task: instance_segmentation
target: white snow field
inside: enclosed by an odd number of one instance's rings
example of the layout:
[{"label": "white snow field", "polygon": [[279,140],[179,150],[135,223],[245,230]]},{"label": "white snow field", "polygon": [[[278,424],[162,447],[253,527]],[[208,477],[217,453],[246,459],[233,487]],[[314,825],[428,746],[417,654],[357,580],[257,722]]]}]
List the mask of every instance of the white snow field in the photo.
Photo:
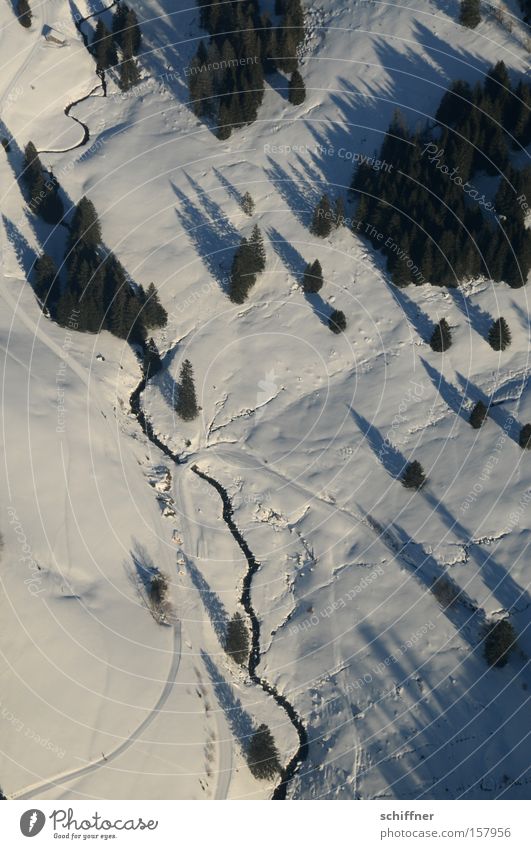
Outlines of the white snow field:
[{"label": "white snow field", "polygon": [[[186,68],[203,34],[194,2],[143,0],[135,3],[143,35],[142,82],[124,96],[110,74],[106,98],[73,18],[100,11],[98,0],[32,0],[33,25],[20,27],[8,2],[0,6],[0,119],[13,151],[0,155],[1,213],[0,346],[4,467],[1,490],[0,786],[9,798],[270,799],[277,782],[253,779],[243,754],[252,730],[266,722],[286,765],[300,744],[286,710],[227,657],[222,644],[226,621],[238,610],[247,563],[223,519],[221,498],[191,467],[219,481],[231,496],[236,524],[260,564],[250,594],[261,628],[259,674],[293,705],[309,736],[308,756],[287,786],[288,799],[523,799],[530,791],[529,551],[531,524],[531,455],[518,447],[518,427],[531,420],[528,289],[477,280],[452,293],[428,285],[399,290],[390,283],[383,258],[345,226],[318,240],[307,229],[322,190],[347,192],[356,158],[376,155],[395,107],[401,108],[412,128],[433,116],[445,88],[457,77],[476,82],[502,58],[515,80],[530,70],[526,34],[515,1],[507,6],[516,19],[511,33],[491,15],[473,31],[457,26],[458,2],[305,2],[309,35],[301,68],[308,95],[299,108],[268,84],[257,121],[220,142],[188,109]],[[154,335],[167,367],[150,382],[141,399],[155,433],[185,461],[178,466],[148,441],[128,405],[141,374],[130,345],[104,332],[96,336],[58,327],[43,314],[27,280],[32,263],[43,248],[61,262],[66,231],[49,227],[30,213],[14,174],[31,139],[73,204],[86,194],[99,212],[105,243],[139,284],[156,283],[170,321]],[[230,303],[225,290],[234,249],[257,222],[266,238],[267,266],[242,308]],[[346,312],[348,329],[335,337],[298,286],[305,263],[318,257],[324,270],[322,300]],[[508,616],[518,635],[518,647],[504,668],[488,668],[481,644],[486,622]],[[190,424],[178,419],[171,404],[182,360],[192,361],[202,414]],[[161,625],[143,602],[139,574],[152,564],[169,578],[171,609]],[[486,317],[504,315],[513,333],[511,348],[495,353],[484,340]],[[429,480],[420,492],[407,491],[396,478],[405,460],[420,459]],[[436,355],[427,343],[432,322],[445,316],[455,339],[448,352]],[[497,402],[486,425],[478,432],[467,423],[471,404],[486,395]],[[464,592],[445,609],[431,587],[440,574]],[[256,201],[253,217],[243,214],[238,200],[247,189]],[[65,35],[64,47],[44,40],[44,24]],[[92,93],[66,116],[64,107]]]}]

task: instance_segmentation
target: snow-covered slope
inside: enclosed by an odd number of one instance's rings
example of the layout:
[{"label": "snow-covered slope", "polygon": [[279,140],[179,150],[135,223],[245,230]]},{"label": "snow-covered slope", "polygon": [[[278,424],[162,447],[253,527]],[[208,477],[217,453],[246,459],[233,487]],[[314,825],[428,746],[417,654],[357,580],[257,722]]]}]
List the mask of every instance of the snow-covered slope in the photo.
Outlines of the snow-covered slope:
[{"label": "snow-covered slope", "polygon": [[[5,452],[0,528],[2,536],[0,784],[7,794],[78,798],[269,798],[274,784],[253,780],[241,753],[250,732],[262,722],[269,724],[285,763],[298,746],[294,727],[278,704],[228,660],[221,646],[224,623],[237,609],[247,565],[223,521],[219,496],[191,470],[194,464],[224,485],[235,508],[235,521],[260,565],[252,587],[252,603],[262,626],[260,675],[291,700],[309,733],[309,755],[288,788],[294,798],[526,798],[531,775],[523,744],[529,732],[529,566],[531,466],[517,443],[518,426],[531,420],[528,292],[481,280],[453,294],[426,286],[399,291],[389,283],[382,259],[346,227],[319,241],[307,229],[322,188],[346,192],[356,159],[376,154],[394,109],[399,105],[413,126],[432,116],[451,79],[478,80],[501,58],[515,78],[529,70],[523,25],[517,20],[511,33],[490,18],[472,32],[455,25],[458,3],[308,3],[309,36],[302,66],[308,97],[298,108],[268,84],[257,122],[220,143],[188,110],[185,70],[201,36],[194,7],[178,0],[136,2],[143,33],[142,84],[125,96],[111,78],[106,98],[72,18],[98,10],[92,2],[36,2],[31,30],[20,28],[6,3],[1,10],[0,118],[13,151],[0,159],[3,216],[0,333],[2,368],[2,436]],[[187,462],[177,467],[147,441],[129,410],[129,397],[141,375],[129,346],[105,333],[94,337],[59,328],[43,316],[26,281],[34,257],[43,247],[60,261],[65,238],[29,215],[15,178],[21,150],[31,138],[73,203],[87,193],[100,215],[105,242],[140,284],[156,283],[170,320],[156,338],[167,369],[149,384],[142,401],[156,433]],[[267,267],[243,308],[229,303],[225,286],[235,247],[257,222],[267,238]],[[317,257],[324,268],[323,301],[346,312],[348,330],[335,337],[297,285],[305,263]],[[487,669],[481,641],[486,620],[509,615],[518,634],[519,650],[504,669]],[[153,619],[139,595],[139,566],[153,563],[169,578],[172,613],[162,626]],[[184,425],[170,404],[183,358],[192,360],[202,409],[200,419]],[[483,339],[488,316],[505,315],[514,334],[511,348],[497,354]],[[395,478],[410,458],[421,460],[429,479],[424,491],[411,495]],[[426,341],[432,321],[445,316],[455,339],[445,355],[435,355]],[[491,394],[497,403],[486,427],[474,432],[466,421],[471,403]],[[444,610],[431,585],[442,572],[464,593]],[[40,35],[45,23],[67,35],[67,46],[51,47]],[[252,219],[242,213],[238,198],[248,189],[256,202]],[[70,114],[63,108],[91,93]]]}]

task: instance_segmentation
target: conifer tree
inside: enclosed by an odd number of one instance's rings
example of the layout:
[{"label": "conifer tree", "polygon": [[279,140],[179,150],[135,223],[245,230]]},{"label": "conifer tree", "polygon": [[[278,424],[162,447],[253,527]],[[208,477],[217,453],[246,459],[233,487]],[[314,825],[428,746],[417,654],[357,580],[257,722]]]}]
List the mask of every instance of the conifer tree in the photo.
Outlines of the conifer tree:
[{"label": "conifer tree", "polygon": [[343,332],[346,328],[347,324],[345,315],[341,310],[334,309],[329,317],[328,326],[331,331],[336,334]]},{"label": "conifer tree", "polygon": [[442,318],[434,328],[430,341],[431,349],[437,352],[444,352],[451,346],[452,342],[451,330],[446,319]]},{"label": "conifer tree", "polygon": [[263,237],[257,225],[255,225],[252,232],[249,242],[249,246],[252,254],[253,262],[253,269],[255,273],[260,273],[265,269],[266,263],[266,256]]},{"label": "conifer tree", "polygon": [[101,19],[97,21],[94,38],[92,42],[92,47],[96,60],[98,70],[105,70],[116,65],[118,60],[116,50],[113,39],[112,34]]},{"label": "conifer tree", "polygon": [[265,724],[261,724],[250,740],[247,753],[247,759],[250,770],[255,778],[262,779],[272,779],[281,769],[279,756],[274,739],[269,729]]},{"label": "conifer tree", "polygon": [[102,237],[101,229],[97,213],[93,203],[84,195],[77,205],[72,221],[70,233],[70,242],[73,246],[78,242],[89,248],[95,248],[101,243]]},{"label": "conifer tree", "polygon": [[239,247],[234,256],[231,271],[229,289],[229,297],[234,303],[241,304],[245,301],[251,288],[253,287],[256,281],[257,265],[256,255],[253,248],[247,239],[243,237]]},{"label": "conifer tree", "polygon": [[130,55],[124,54],[124,58],[120,65],[120,73],[119,86],[122,91],[127,91],[136,85],[137,85],[140,79],[140,72],[136,60]]},{"label": "conifer tree", "polygon": [[426,476],[421,463],[415,460],[407,464],[402,475],[402,485],[407,488],[417,489],[417,490],[422,488],[426,482]]},{"label": "conifer tree", "polygon": [[531,449],[531,424],[528,423],[523,426],[520,431],[519,438],[519,444],[522,449]]},{"label": "conifer tree", "polygon": [[147,292],[141,299],[144,305],[142,313],[142,320],[145,327],[150,328],[164,327],[167,322],[167,312],[160,303],[157,290],[153,282],[150,282]]},{"label": "conifer tree", "polygon": [[488,335],[488,341],[492,348],[497,351],[504,351],[511,343],[511,333],[508,325],[506,321],[502,316],[491,324]]},{"label": "conifer tree", "polygon": [[345,221],[345,206],[344,201],[342,196],[339,196],[336,200],[334,206],[334,224],[336,228],[344,225]]},{"label": "conifer tree", "polygon": [[226,653],[239,665],[245,665],[249,656],[249,633],[242,615],[237,611],[228,623],[225,645]]},{"label": "conifer tree", "polygon": [[477,401],[472,410],[469,419],[471,426],[475,429],[481,428],[485,421],[488,415],[488,409],[482,401]]},{"label": "conifer tree", "polygon": [[289,89],[288,96],[289,102],[293,105],[299,105],[303,103],[306,96],[306,92],[304,82],[302,76],[296,68],[292,74],[289,83]]},{"label": "conifer tree", "polygon": [[26,28],[28,28],[31,26],[32,18],[32,14],[30,6],[28,0],[18,0],[17,7],[17,14],[20,24]]},{"label": "conifer tree", "polygon": [[185,359],[181,367],[178,390],[178,395],[175,407],[177,414],[185,421],[190,421],[196,418],[199,411],[197,403],[192,366],[188,359]]},{"label": "conifer tree", "polygon": [[310,228],[311,233],[322,238],[326,237],[331,233],[334,221],[334,217],[328,196],[324,194],[318,203],[314,211],[312,222]]},{"label": "conifer tree", "polygon": [[481,21],[480,0],[461,0],[459,21],[462,26],[470,28],[475,28]]},{"label": "conifer tree", "polygon": [[308,263],[305,269],[304,273],[302,286],[305,293],[308,294],[314,294],[320,291],[323,285],[323,278],[322,269],[319,261],[316,260],[312,263]]},{"label": "conifer tree", "polygon": [[147,381],[157,373],[162,370],[163,366],[158,349],[152,337],[150,338],[144,347],[144,353],[142,367],[144,376]]},{"label": "conifer tree", "polygon": [[255,206],[254,201],[252,197],[248,191],[246,191],[241,201],[241,207],[243,212],[248,216],[252,216]]},{"label": "conifer tree", "polygon": [[489,626],[484,642],[484,654],[489,666],[504,667],[508,661],[510,654],[516,647],[516,633],[512,625],[506,620],[500,620]]},{"label": "conifer tree", "polygon": [[42,254],[36,261],[34,267],[34,291],[38,298],[50,308],[60,295],[60,282],[56,265],[53,259],[48,254]]}]

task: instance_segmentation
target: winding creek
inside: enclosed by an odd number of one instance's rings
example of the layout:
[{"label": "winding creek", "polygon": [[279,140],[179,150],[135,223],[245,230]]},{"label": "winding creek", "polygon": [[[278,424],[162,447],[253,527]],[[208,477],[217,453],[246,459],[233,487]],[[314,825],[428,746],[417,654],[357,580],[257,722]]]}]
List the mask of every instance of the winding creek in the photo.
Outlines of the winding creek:
[{"label": "winding creek", "polygon": [[[244,577],[240,601],[251,623],[251,648],[248,661],[248,673],[251,680],[265,691],[285,711],[297,734],[299,743],[297,750],[282,771],[281,778],[273,793],[272,800],[286,800],[289,783],[295,775],[299,767],[307,758],[309,749],[307,731],[300,716],[291,702],[268,681],[258,674],[257,669],[261,659],[260,640],[260,624],[251,600],[251,590],[253,578],[260,566],[244,537],[234,521],[232,504],[229,495],[220,482],[193,465],[192,472],[213,487],[221,498],[223,508],[222,512],[223,518],[230,532],[246,559],[248,567]],[[182,465],[182,460],[154,433],[152,425],[141,407],[141,396],[146,386],[147,378],[143,377],[130,397],[130,410],[137,420],[147,439],[178,465]]]}]

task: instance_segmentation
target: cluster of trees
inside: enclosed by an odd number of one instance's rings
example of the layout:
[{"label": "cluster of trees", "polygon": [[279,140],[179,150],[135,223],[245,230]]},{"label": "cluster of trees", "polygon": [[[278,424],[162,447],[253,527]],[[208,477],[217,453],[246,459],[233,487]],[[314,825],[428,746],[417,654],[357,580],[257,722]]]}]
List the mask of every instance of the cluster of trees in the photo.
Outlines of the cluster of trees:
[{"label": "cluster of trees", "polygon": [[25,147],[22,179],[26,187],[29,198],[28,202],[31,210],[49,224],[57,224],[62,220],[64,212],[63,204],[59,192],[60,187],[58,181],[51,175],[46,172],[40,160],[34,144],[30,141]]},{"label": "cluster of trees", "polygon": [[[359,200],[355,227],[359,230],[361,221],[370,224],[363,229],[376,248],[384,251],[393,281],[399,286],[428,281],[436,285],[456,286],[460,281],[483,274],[497,281],[504,280],[512,287],[524,286],[531,263],[531,234],[525,227],[526,206],[519,199],[531,196],[531,168],[517,169],[508,164],[511,148],[526,147],[531,141],[531,87],[521,80],[513,90],[504,62],[499,62],[488,74],[483,83],[473,87],[462,81],[455,82],[443,97],[436,115],[437,128],[410,133],[400,113],[395,114],[381,148],[379,159],[394,167],[376,169],[369,163],[361,163],[355,172],[351,189]],[[502,177],[493,202],[486,199],[470,181],[480,172]]]},{"label": "cluster of trees", "polygon": [[305,95],[304,84],[298,70],[297,49],[304,36],[304,14],[300,0],[275,0],[275,15],[280,19],[274,26],[269,16],[261,12],[259,0],[213,0],[197,0],[200,11],[200,25],[211,35],[208,44],[201,41],[188,69],[190,103],[195,113],[199,118],[208,118],[216,124],[218,137],[223,140],[229,137],[232,129],[254,122],[263,98],[265,74],[278,70],[291,74],[289,94],[291,103],[302,103]]},{"label": "cluster of trees", "polygon": [[480,0],[461,0],[460,7],[460,14],[459,21],[462,26],[470,28],[475,28],[481,21],[481,17]]},{"label": "cluster of trees", "polygon": [[199,408],[197,401],[193,371],[193,367],[189,359],[185,359],[181,366],[177,395],[175,403],[175,410],[178,416],[184,421],[192,421],[198,416]]},{"label": "cluster of trees", "polygon": [[62,281],[52,258],[44,253],[36,262],[34,269],[34,288],[37,295],[54,319],[63,326],[69,326],[81,331],[94,332],[106,329],[118,337],[144,343],[148,329],[165,326],[167,319],[167,313],[160,303],[155,285],[151,283],[146,291],[143,287],[130,282],[123,267],[113,253],[103,251],[101,228],[95,208],[91,201],[84,196],[77,205],[70,225],[64,264],[66,281]]},{"label": "cluster of trees", "polygon": [[247,663],[249,656],[249,633],[243,617],[239,612],[236,612],[228,623],[225,644],[225,649],[228,655],[239,665],[243,666]]},{"label": "cluster of trees", "polygon": [[230,276],[229,289],[229,297],[234,303],[241,304],[247,299],[249,292],[256,282],[256,276],[265,269],[266,259],[263,237],[257,225],[255,225],[250,238],[243,237],[233,259]]},{"label": "cluster of trees", "polygon": [[281,767],[279,755],[274,739],[267,725],[261,724],[249,741],[247,752],[247,761],[251,772],[256,779],[270,779],[274,778],[276,774],[281,772]]},{"label": "cluster of trees", "polygon": [[[501,317],[492,322],[487,335],[487,340],[492,348],[497,351],[504,351],[511,343],[512,338],[510,329],[505,318]],[[442,318],[435,326],[430,339],[430,345],[432,349],[437,352],[444,352],[452,345],[452,336],[450,328],[446,319]]]},{"label": "cluster of trees", "polygon": [[[100,18],[97,23],[94,36],[91,45],[91,50],[96,60],[98,72],[102,72],[119,64],[120,82],[121,89],[125,91],[137,84],[140,78],[140,73],[135,57],[140,50],[142,37],[136,12],[124,2],[118,2],[112,20],[112,32]],[[121,60],[118,59],[118,49],[121,55]]]},{"label": "cluster of trees", "polygon": [[18,0],[16,7],[17,16],[20,24],[26,28],[28,28],[31,26],[32,18],[32,14],[30,6],[28,0]]}]

